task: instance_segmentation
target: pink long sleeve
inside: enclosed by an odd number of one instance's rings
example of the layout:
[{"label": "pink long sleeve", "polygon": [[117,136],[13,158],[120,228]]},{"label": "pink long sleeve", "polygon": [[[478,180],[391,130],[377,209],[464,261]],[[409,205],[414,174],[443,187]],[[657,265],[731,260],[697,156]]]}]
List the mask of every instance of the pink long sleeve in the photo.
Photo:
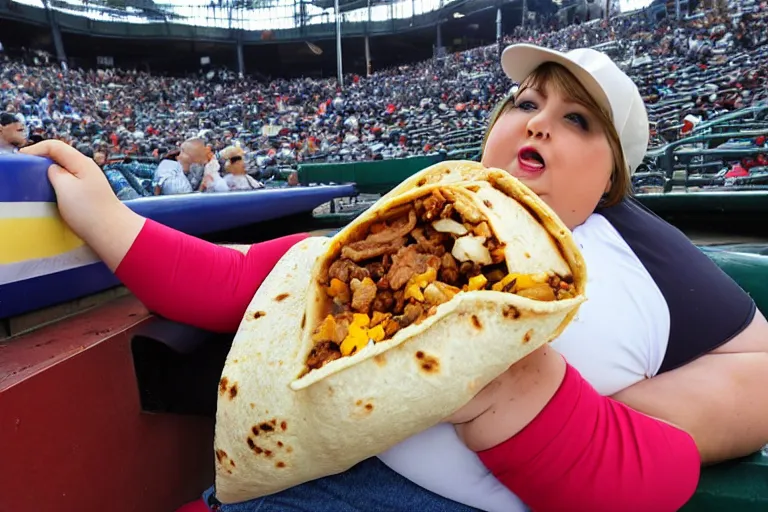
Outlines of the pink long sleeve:
[{"label": "pink long sleeve", "polygon": [[116,270],[116,275],[149,310],[169,319],[216,332],[235,332],[248,306],[256,291],[278,261],[293,245],[306,238],[308,234],[297,234],[253,245],[246,254],[230,248],[219,246],[179,232],[148,219],[140,233]]},{"label": "pink long sleeve", "polygon": [[491,449],[478,453],[481,460],[501,482],[516,494],[535,512],[551,512],[567,510],[571,512],[665,512],[678,510],[690,499],[696,489],[700,472],[700,457],[693,439],[685,432],[668,424],[641,414],[614,400],[599,395],[570,364],[559,390],[534,421],[514,437]]}]

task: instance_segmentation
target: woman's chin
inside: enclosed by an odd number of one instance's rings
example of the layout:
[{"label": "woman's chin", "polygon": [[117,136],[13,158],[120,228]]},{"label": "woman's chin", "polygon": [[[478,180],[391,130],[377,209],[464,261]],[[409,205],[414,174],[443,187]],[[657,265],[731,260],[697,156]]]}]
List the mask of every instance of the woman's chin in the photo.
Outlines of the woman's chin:
[{"label": "woman's chin", "polygon": [[515,169],[508,172],[536,194],[542,197],[544,187],[542,186],[544,174],[544,171],[535,172],[531,172]]}]

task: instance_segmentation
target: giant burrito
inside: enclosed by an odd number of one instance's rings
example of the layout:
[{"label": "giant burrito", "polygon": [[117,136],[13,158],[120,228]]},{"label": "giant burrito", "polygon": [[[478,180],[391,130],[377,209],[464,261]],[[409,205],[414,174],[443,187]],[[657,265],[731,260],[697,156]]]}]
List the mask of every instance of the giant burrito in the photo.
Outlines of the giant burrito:
[{"label": "giant burrito", "polygon": [[470,162],[442,162],[413,175],[332,238],[310,238],[294,246],[278,263],[252,300],[229,354],[220,380],[215,440],[217,498],[226,503],[264,496],[316,478],[338,473],[443,420],[464,405],[487,384],[532,351],[555,338],[567,326],[584,299],[585,265],[569,230],[539,198],[509,174]]}]

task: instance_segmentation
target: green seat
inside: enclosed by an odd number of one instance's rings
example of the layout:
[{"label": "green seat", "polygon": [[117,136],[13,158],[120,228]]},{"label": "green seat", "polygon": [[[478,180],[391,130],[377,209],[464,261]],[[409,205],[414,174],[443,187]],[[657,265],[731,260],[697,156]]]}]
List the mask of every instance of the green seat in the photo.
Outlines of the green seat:
[{"label": "green seat", "polygon": [[[734,511],[745,512],[768,511],[768,455],[759,452],[746,458],[705,468],[702,473],[698,489],[691,501],[682,509],[686,512]],[[754,254],[746,254],[707,248],[703,251],[752,296],[760,310],[764,313],[768,312],[768,257]]]}]

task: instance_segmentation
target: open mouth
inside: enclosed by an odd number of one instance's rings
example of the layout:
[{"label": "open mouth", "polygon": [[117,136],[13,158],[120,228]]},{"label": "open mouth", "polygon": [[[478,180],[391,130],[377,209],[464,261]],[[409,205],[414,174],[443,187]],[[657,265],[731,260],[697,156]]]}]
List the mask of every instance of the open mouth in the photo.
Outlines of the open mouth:
[{"label": "open mouth", "polygon": [[545,167],[545,163],[544,159],[538,151],[530,147],[526,147],[521,149],[518,154],[518,159],[522,165],[530,170],[540,170]]}]

